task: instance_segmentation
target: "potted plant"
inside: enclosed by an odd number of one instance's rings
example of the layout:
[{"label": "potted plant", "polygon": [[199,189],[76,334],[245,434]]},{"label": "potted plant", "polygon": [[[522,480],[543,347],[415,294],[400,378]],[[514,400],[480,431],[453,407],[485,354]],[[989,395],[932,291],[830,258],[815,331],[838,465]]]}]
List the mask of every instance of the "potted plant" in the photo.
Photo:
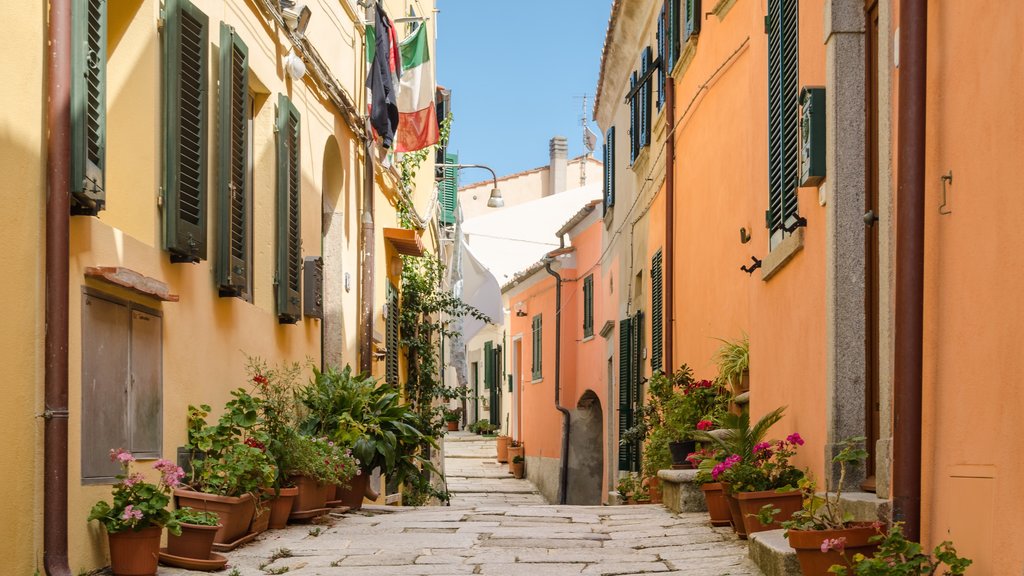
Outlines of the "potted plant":
[{"label": "potted plant", "polygon": [[625,504],[629,505],[650,503],[650,498],[644,485],[642,477],[637,472],[630,472],[620,478],[617,484],[617,492],[621,501]]},{"label": "potted plant", "polygon": [[220,526],[219,518],[215,513],[197,510],[187,507],[174,510],[173,514],[180,526],[180,535],[170,534],[168,538],[167,553],[175,557],[203,560],[210,559],[215,535]]},{"label": "potted plant", "polygon": [[459,427],[460,413],[460,409],[446,409],[444,413],[444,419],[446,423],[448,431],[458,431]]},{"label": "potted plant", "polygon": [[513,466],[513,461],[517,456],[525,458],[525,449],[523,444],[521,441],[509,440],[508,445],[508,469],[509,473],[514,473]]},{"label": "potted plant", "polygon": [[523,478],[524,474],[524,466],[525,460],[522,455],[517,455],[512,458],[511,464],[513,476],[517,479]]},{"label": "potted plant", "polygon": [[719,371],[717,379],[721,385],[731,387],[735,395],[740,394],[749,390],[749,338],[744,334],[739,340],[733,341],[718,339],[723,344],[717,351],[714,359]]},{"label": "potted plant", "polygon": [[359,472],[358,465],[350,450],[339,445],[325,437],[316,438],[294,433],[285,443],[286,453],[281,463],[297,489],[290,513],[292,518],[306,518],[326,512],[326,503],[334,495],[335,487],[347,485],[350,479]]},{"label": "potted plant", "polygon": [[687,460],[696,468],[695,482],[700,488],[704,496],[711,523],[714,526],[729,526],[732,522],[732,517],[728,502],[721,483],[714,480],[711,476],[711,471],[716,463],[725,458],[725,454],[720,449],[708,448],[703,448],[687,456]]},{"label": "potted plant", "polygon": [[508,449],[511,438],[506,435],[498,435],[496,439],[496,455],[498,463],[504,463],[508,462]]},{"label": "potted plant", "polygon": [[900,576],[935,575],[945,565],[944,575],[962,575],[973,562],[969,559],[959,557],[951,541],[944,541],[934,548],[933,554],[927,554],[919,543],[908,541],[902,534],[902,523],[894,523],[887,533],[882,531],[881,526],[876,524],[876,533],[870,541],[879,547],[873,556],[869,557],[861,553],[856,553],[849,557],[841,542],[832,542],[827,545],[837,549],[844,559],[843,564],[836,564],[829,568],[829,572],[838,576]]},{"label": "potted plant", "polygon": [[146,481],[141,473],[131,472],[131,466],[135,459],[130,452],[120,449],[110,451],[111,460],[119,463],[123,469],[112,489],[112,503],[102,500],[92,507],[88,520],[97,520],[107,531],[112,573],[116,576],[147,576],[156,574],[162,529],[166,526],[171,534],[180,534],[180,529],[174,516],[167,508],[170,498],[170,492],[177,486],[184,474],[183,470],[172,462],[160,459],[152,467],[160,472],[160,481],[155,485]]}]

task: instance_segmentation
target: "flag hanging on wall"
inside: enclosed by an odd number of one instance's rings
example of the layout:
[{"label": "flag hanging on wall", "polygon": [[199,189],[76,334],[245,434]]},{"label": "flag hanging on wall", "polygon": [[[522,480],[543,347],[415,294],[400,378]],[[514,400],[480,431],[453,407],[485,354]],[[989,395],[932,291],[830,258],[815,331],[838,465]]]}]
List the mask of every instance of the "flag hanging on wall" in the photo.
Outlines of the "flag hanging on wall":
[{"label": "flag hanging on wall", "polygon": [[413,33],[399,44],[402,64],[398,102],[399,120],[395,148],[396,152],[412,152],[437,143],[439,139],[438,121],[434,101],[436,87],[433,69],[429,51],[427,26],[418,25]]}]

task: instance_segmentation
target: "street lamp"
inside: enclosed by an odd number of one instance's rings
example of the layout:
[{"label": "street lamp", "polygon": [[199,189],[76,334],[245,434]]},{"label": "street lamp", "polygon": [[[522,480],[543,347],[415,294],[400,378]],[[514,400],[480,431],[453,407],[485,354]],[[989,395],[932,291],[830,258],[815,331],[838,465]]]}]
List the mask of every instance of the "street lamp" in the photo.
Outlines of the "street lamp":
[{"label": "street lamp", "polygon": [[479,164],[450,164],[445,163],[438,165],[443,168],[453,168],[457,169],[470,168],[478,168],[488,170],[492,175],[493,184],[494,184],[487,202],[487,206],[491,208],[499,208],[504,206],[504,202],[500,191],[497,185],[497,179],[496,174],[493,169],[488,166]]}]

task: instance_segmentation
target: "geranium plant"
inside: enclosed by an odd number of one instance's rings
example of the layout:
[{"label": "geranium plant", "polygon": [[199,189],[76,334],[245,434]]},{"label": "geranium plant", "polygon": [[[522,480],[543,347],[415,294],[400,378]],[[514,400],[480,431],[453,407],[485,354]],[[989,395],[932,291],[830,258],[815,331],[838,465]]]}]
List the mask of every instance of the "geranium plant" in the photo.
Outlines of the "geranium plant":
[{"label": "geranium plant", "polygon": [[180,534],[180,527],[173,513],[167,509],[170,499],[170,493],[180,482],[184,474],[183,470],[171,461],[160,459],[153,464],[153,468],[161,474],[157,484],[147,482],[142,473],[132,471],[132,465],[137,461],[131,453],[120,448],[109,452],[111,461],[118,462],[122,468],[121,474],[117,475],[118,482],[112,488],[112,504],[104,500],[96,503],[91,510],[88,521],[98,520],[110,534],[131,530],[136,531],[153,526],[163,526],[176,535]]},{"label": "geranium plant", "polygon": [[871,558],[861,554],[854,554],[847,566],[833,565],[828,572],[842,576],[903,576],[936,575],[945,565],[942,575],[963,575],[972,563],[971,559],[960,558],[951,541],[945,541],[936,546],[932,554],[926,553],[921,544],[907,540],[903,535],[901,523],[896,523],[886,532],[882,532],[880,524],[876,528],[880,532],[870,540],[880,546],[877,551]]},{"label": "geranium plant", "polygon": [[729,483],[731,492],[750,492],[795,490],[805,474],[789,462],[796,453],[797,447],[803,445],[804,441],[798,433],[792,433],[783,441],[769,442],[763,441],[755,444],[749,457],[744,458],[737,454],[732,454],[714,467],[711,473],[713,479]]},{"label": "geranium plant", "polygon": [[284,455],[280,463],[285,474],[290,475],[303,475],[314,479],[322,484],[345,485],[354,476],[359,473],[359,463],[350,450],[339,445],[325,437],[311,437],[297,434],[290,437],[284,444]]},{"label": "geranium plant", "polygon": [[866,437],[851,437],[840,442],[841,449],[831,461],[840,465],[840,478],[833,497],[826,491],[824,497],[817,495],[815,482],[809,477],[802,478],[798,485],[803,494],[803,506],[801,510],[794,513],[789,521],[782,521],[781,525],[788,530],[838,530],[847,527],[854,519],[853,514],[845,511],[841,500],[842,490],[849,466],[858,465],[867,458],[867,452],[863,447]]},{"label": "geranium plant", "polygon": [[183,507],[173,511],[174,518],[181,524],[187,524],[203,526],[218,526],[220,522],[217,514],[212,512],[194,509],[190,507]]}]

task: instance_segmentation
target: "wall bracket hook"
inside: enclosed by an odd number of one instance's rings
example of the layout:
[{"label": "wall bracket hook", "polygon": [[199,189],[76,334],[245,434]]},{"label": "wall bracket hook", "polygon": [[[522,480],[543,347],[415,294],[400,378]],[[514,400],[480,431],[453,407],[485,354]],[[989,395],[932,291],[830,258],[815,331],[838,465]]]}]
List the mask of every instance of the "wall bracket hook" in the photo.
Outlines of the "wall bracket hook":
[{"label": "wall bracket hook", "polygon": [[754,256],[751,257],[753,264],[751,265],[745,265],[740,267],[741,271],[748,273],[748,275],[752,275],[754,271],[762,266],[762,261],[758,259]]},{"label": "wall bracket hook", "polygon": [[787,234],[792,234],[796,229],[807,226],[807,222],[806,218],[801,216],[797,216],[795,221],[789,226],[785,226],[781,229]]},{"label": "wall bracket hook", "polygon": [[953,180],[953,174],[951,169],[947,174],[941,176],[942,188],[942,202],[939,208],[939,215],[948,215],[952,213],[950,209],[946,208],[948,203],[947,194],[947,185],[951,187]]}]

